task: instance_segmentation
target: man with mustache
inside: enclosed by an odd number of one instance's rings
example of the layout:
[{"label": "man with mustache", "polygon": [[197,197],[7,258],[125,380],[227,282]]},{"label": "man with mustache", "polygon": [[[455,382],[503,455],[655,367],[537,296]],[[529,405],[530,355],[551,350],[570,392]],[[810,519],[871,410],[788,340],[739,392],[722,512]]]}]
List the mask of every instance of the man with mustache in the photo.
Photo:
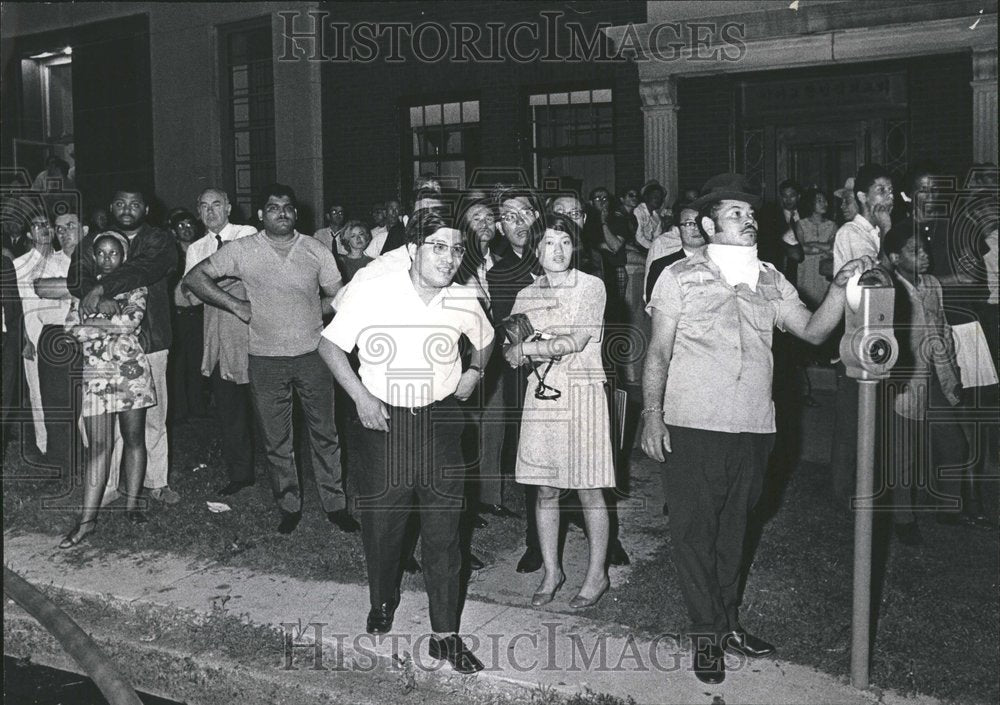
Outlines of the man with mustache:
[{"label": "man with mustache", "polygon": [[[358,530],[358,524],[348,513],[342,483],[339,441],[334,424],[333,380],[318,353],[323,314],[332,312],[331,300],[341,286],[341,274],[331,251],[315,240],[296,231],[297,206],[294,192],[289,186],[274,183],[265,190],[258,216],[264,228],[257,234],[234,240],[192,268],[182,283],[206,303],[223,308],[249,324],[249,385],[268,454],[273,492],[281,514],[279,534],[293,533],[301,518],[302,495],[292,451],[293,443],[292,401],[294,392],[298,395],[309,434],[312,463],[322,506],[330,522],[346,533]],[[215,283],[226,276],[243,281],[247,299],[238,298]]]},{"label": "man with mustache", "polygon": [[[493,330],[471,287],[451,283],[466,253],[462,233],[437,209],[421,209],[407,223],[405,251],[411,262],[408,270],[389,269],[379,276],[352,280],[331,324],[323,331],[319,353],[357,408],[366,472],[361,479],[363,489],[355,504],[360,509],[371,605],[365,629],[373,635],[390,632],[399,602],[399,588],[407,522],[414,509],[419,509],[425,580],[433,635],[427,645],[430,657],[449,661],[459,673],[475,673],[484,666],[459,638],[461,557],[459,527],[464,495],[463,462],[459,439],[465,421],[459,402],[468,399],[480,382],[492,349]],[[463,372],[458,343],[463,335],[473,348],[469,365]],[[347,355],[356,348],[360,365],[356,374]]]},{"label": "man with mustache", "polygon": [[833,331],[844,312],[846,282],[853,274],[876,266],[871,256],[847,262],[837,274],[823,302],[813,314],[800,300],[795,289],[775,267],[757,258],[757,226],[754,211],[760,200],[740,174],[726,174],[711,178],[691,207],[698,209],[698,221],[709,243],[704,251],[686,257],[665,270],[655,284],[647,309],[654,322],[643,375],[642,448],[648,456],[663,463],[669,453],[665,474],[670,505],[670,525],[674,561],[690,617],[695,676],[711,685],[725,680],[724,648],[752,658],[772,653],[775,646],[746,632],[738,618],[739,588],[748,518],[760,495],[775,430],[772,396],[772,337],[774,327],[817,345]]}]

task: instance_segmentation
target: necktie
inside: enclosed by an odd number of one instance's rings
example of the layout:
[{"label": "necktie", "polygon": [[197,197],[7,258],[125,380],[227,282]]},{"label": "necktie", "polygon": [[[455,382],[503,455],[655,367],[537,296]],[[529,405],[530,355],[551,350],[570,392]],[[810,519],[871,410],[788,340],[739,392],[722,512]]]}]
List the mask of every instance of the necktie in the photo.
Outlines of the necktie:
[{"label": "necktie", "polygon": [[224,243],[225,244],[220,234],[216,233],[215,238],[217,242],[217,249],[221,249]]}]

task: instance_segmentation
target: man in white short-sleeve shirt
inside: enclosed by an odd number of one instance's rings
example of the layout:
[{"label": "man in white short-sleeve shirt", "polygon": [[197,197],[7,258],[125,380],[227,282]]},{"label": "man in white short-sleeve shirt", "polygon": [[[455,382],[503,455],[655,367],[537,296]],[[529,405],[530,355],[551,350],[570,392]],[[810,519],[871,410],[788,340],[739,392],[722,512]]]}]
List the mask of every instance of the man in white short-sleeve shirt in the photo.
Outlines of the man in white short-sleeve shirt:
[{"label": "man in white short-sleeve shirt", "polygon": [[[463,461],[459,441],[465,419],[457,400],[467,399],[480,381],[492,347],[493,329],[471,287],[451,283],[464,256],[463,236],[438,210],[419,210],[407,231],[406,251],[412,263],[408,270],[392,269],[379,276],[352,282],[320,344],[320,355],[357,406],[366,472],[354,506],[359,510],[368,572],[371,608],[367,620],[367,632],[378,635],[390,631],[398,603],[405,530],[411,511],[419,506],[423,562],[432,631],[428,652],[432,658],[447,659],[458,672],[473,673],[484,667],[459,637],[460,573],[459,521],[464,499]],[[463,372],[458,344],[463,335],[473,347],[469,366]],[[357,347],[360,377],[352,370],[347,354]]]}]

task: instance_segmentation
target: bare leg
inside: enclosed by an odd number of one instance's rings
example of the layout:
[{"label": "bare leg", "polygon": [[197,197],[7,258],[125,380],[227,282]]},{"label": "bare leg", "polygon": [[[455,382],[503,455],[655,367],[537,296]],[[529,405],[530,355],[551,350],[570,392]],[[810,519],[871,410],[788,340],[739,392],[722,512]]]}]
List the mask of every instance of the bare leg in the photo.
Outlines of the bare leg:
[{"label": "bare leg", "polygon": [[114,415],[101,415],[84,417],[85,429],[89,444],[89,452],[84,474],[84,486],[81,517],[75,529],[67,535],[60,547],[66,548],[74,545],[96,528],[96,520],[107,480],[111,450],[114,442],[113,433]]},{"label": "bare leg", "polygon": [[122,465],[126,481],[126,510],[145,509],[140,504],[140,496],[146,471],[147,457],[147,451],[145,443],[145,425],[146,409],[122,411],[118,415],[123,442]]},{"label": "bare leg", "polygon": [[562,579],[563,575],[558,559],[558,548],[560,517],[560,490],[546,486],[538,486],[535,512],[540,546],[545,571],[541,582],[538,587],[537,592],[552,592]]},{"label": "bare leg", "polygon": [[602,489],[580,489],[578,493],[583,510],[589,543],[589,564],[586,578],[580,592],[583,597],[592,597],[603,591],[608,583],[606,572],[606,558],[609,536],[609,517]]}]

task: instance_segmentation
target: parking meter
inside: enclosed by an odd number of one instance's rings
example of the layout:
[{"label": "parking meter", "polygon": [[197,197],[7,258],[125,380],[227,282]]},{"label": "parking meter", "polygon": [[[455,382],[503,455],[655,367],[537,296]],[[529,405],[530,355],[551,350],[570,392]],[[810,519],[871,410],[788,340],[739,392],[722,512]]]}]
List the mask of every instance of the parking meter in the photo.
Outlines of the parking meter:
[{"label": "parking meter", "polygon": [[873,269],[851,279],[847,286],[847,304],[845,308],[845,331],[840,343],[840,355],[848,376],[860,380],[874,380],[885,379],[898,358],[898,345],[893,332],[895,291],[889,275],[878,269]]},{"label": "parking meter", "polygon": [[868,688],[871,623],[871,596],[873,508],[869,501],[856,502],[860,498],[873,498],[876,433],[876,392],[879,380],[887,378],[898,357],[898,344],[893,332],[895,293],[891,276],[878,268],[850,278],[846,290],[845,331],[840,343],[840,354],[848,376],[858,381],[857,472],[854,507],[855,511],[851,665],[851,682],[858,688]]}]

